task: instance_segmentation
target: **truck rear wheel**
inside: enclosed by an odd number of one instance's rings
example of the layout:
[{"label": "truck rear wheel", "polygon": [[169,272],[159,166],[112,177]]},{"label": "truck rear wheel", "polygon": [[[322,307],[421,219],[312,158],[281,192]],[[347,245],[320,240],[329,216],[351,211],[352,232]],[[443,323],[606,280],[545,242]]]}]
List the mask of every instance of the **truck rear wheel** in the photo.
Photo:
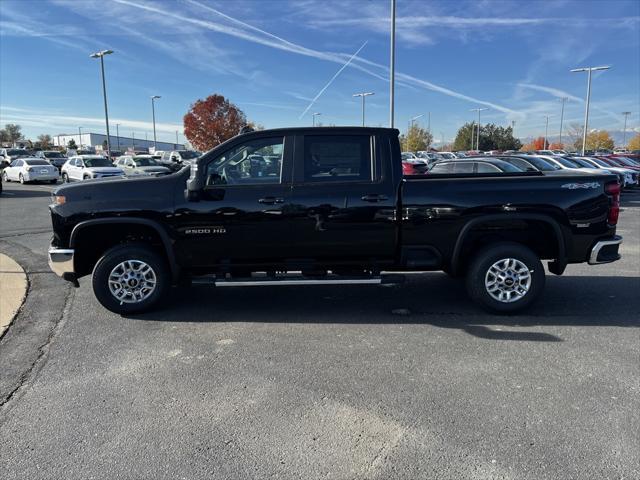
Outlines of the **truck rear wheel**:
[{"label": "truck rear wheel", "polygon": [[93,271],[92,285],[95,296],[104,307],[113,312],[121,314],[138,313],[152,309],[162,299],[170,284],[170,275],[164,259],[152,250],[143,246],[135,245],[119,245],[108,250],[96,264]]},{"label": "truck rear wheel", "polygon": [[528,307],[538,298],[544,289],[545,277],[544,267],[536,254],[525,246],[515,243],[499,243],[479,251],[473,260],[467,272],[466,283],[468,294],[475,301],[488,310],[497,313],[505,314],[518,312]]}]

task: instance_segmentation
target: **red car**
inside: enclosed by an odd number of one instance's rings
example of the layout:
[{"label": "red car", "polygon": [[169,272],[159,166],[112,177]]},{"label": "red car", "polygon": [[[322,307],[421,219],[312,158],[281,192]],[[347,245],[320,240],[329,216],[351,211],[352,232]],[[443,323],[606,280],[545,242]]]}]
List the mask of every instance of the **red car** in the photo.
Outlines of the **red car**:
[{"label": "red car", "polygon": [[622,157],[607,156],[609,157],[597,157],[606,163],[614,167],[626,168],[631,170],[640,171],[640,166],[636,165],[633,161],[628,161]]}]

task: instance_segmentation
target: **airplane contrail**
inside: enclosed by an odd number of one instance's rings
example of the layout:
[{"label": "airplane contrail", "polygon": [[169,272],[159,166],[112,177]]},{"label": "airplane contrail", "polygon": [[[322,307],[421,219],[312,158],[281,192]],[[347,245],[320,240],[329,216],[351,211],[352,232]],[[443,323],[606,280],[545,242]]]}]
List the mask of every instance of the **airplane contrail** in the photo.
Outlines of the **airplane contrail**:
[{"label": "airplane contrail", "polygon": [[318,93],[312,100],[306,108],[299,117],[301,120],[304,116],[317,100],[324,92],[335,80],[340,74],[352,61],[365,46],[367,44],[367,40],[363,44],[348,60],[333,76],[327,83]]}]

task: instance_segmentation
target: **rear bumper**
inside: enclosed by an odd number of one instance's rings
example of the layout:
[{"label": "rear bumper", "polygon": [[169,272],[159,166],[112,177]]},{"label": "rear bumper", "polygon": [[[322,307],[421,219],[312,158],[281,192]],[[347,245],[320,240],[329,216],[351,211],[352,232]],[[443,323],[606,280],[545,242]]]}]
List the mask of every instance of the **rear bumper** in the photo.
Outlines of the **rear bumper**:
[{"label": "rear bumper", "polygon": [[52,271],[62,278],[72,281],[75,277],[74,266],[74,249],[61,249],[51,246],[48,251],[48,262]]},{"label": "rear bumper", "polygon": [[594,265],[614,262],[620,259],[621,255],[618,253],[619,247],[623,240],[621,236],[615,236],[611,238],[599,241],[592,247],[588,262],[590,265]]}]

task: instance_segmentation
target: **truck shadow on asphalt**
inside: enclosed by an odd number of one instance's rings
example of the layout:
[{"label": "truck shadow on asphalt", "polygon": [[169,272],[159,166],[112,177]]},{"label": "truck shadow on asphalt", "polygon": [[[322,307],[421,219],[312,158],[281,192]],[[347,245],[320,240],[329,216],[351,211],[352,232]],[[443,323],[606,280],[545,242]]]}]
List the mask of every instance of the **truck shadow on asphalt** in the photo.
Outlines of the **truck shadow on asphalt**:
[{"label": "truck shadow on asphalt", "polygon": [[4,189],[0,197],[3,198],[25,198],[46,197],[50,197],[52,192],[44,189],[22,189],[24,188],[16,189],[6,189],[6,183],[3,185]]},{"label": "truck shadow on asphalt", "polygon": [[[459,329],[482,339],[548,342],[562,342],[561,338],[553,334],[537,331],[540,326],[599,326],[640,327],[637,293],[640,289],[640,278],[633,277],[548,276],[545,292],[539,302],[521,315],[503,316],[486,313],[468,299],[462,281],[452,279],[441,273],[428,273],[399,286],[305,286],[245,287],[225,288],[197,287],[174,290],[168,301],[156,311],[129,317],[136,320],[174,322],[239,322],[357,324],[428,324],[441,328]],[[522,331],[520,327],[535,327],[535,331]],[[505,330],[510,327],[518,327],[518,330]]]}]

